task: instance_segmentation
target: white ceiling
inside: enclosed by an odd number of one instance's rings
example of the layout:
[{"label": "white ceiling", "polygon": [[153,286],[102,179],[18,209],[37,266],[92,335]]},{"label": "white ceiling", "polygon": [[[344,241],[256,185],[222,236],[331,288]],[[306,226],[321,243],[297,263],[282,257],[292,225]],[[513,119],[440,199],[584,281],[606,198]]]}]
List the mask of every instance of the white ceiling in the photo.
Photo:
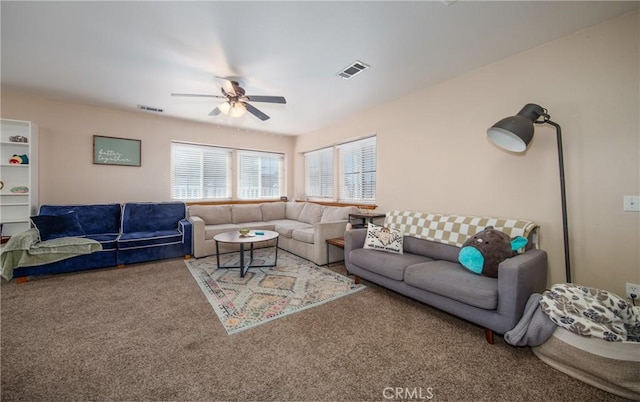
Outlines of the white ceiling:
[{"label": "white ceiling", "polygon": [[[135,111],[138,104],[164,109],[164,115],[254,130],[294,135],[307,133],[361,111],[443,81],[533,47],[638,8],[639,1],[534,1],[492,2],[452,1],[296,2],[1,2],[1,86],[23,89],[56,98]],[[264,123],[248,113],[240,118],[207,116],[220,100],[170,97],[171,92],[219,94],[220,81],[214,76],[237,76],[250,95],[280,95],[286,97],[287,104],[252,103],[272,118]],[[357,59],[372,67],[350,80],[342,80],[335,74]]]}]

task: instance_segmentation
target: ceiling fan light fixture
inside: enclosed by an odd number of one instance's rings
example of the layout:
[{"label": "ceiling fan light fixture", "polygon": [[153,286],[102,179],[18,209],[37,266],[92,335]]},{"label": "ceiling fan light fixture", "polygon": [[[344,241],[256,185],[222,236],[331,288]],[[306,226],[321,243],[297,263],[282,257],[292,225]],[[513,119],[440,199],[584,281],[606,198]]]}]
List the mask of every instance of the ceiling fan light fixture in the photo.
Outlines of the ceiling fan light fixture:
[{"label": "ceiling fan light fixture", "polygon": [[227,101],[224,102],[218,106],[218,108],[223,114],[228,115],[230,112],[231,108],[231,104]]},{"label": "ceiling fan light fixture", "polygon": [[233,106],[229,114],[233,117],[241,117],[246,112],[246,108],[242,103],[236,102]]}]

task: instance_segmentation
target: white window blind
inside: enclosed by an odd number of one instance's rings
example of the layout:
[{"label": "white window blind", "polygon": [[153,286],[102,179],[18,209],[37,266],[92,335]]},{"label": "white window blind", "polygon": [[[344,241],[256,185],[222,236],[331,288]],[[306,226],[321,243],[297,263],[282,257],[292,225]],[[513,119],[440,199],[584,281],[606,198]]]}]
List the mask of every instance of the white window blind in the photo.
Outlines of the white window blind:
[{"label": "white window blind", "polygon": [[376,171],[377,167],[376,154],[376,136],[339,145],[338,147],[339,163],[339,201],[358,202],[375,202],[376,188]]},{"label": "white window blind", "polygon": [[282,193],[284,154],[247,151],[237,151],[238,161],[238,199],[265,199],[278,198]]},{"label": "white window blind", "polygon": [[307,197],[326,198],[333,198],[334,192],[334,180],[333,157],[334,151],[333,147],[331,147],[309,152],[304,154],[305,166],[305,194]]},{"label": "white window blind", "polygon": [[184,200],[231,199],[231,159],[232,153],[231,149],[208,146],[172,142],[171,172],[171,199]]}]

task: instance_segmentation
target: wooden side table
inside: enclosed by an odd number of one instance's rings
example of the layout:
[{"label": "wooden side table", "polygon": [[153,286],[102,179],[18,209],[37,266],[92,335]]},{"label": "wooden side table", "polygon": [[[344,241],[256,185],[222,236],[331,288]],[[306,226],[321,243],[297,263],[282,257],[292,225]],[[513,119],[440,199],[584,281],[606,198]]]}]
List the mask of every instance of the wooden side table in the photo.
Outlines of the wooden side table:
[{"label": "wooden side table", "polygon": [[[331,263],[329,250],[330,246],[334,246],[344,250],[345,245],[345,241],[344,237],[340,238],[327,239],[326,241],[327,247],[326,254],[327,252],[327,265],[328,267]],[[336,262],[340,262],[338,261],[333,261]]]}]

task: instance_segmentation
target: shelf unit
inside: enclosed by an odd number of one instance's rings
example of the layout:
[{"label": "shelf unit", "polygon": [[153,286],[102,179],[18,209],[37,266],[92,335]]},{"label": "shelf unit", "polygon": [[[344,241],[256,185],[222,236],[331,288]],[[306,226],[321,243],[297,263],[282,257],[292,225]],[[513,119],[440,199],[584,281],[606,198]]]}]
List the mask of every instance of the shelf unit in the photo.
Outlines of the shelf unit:
[{"label": "shelf unit", "polygon": [[[27,121],[0,119],[0,180],[2,184],[0,191],[0,222],[2,226],[2,237],[14,235],[30,228],[30,216],[37,214],[38,200],[38,128],[34,123]],[[29,164],[10,164],[9,159],[14,155],[27,155]],[[16,142],[9,139],[15,136],[27,137],[27,142]],[[16,192],[20,188],[27,188],[27,192]]]}]

